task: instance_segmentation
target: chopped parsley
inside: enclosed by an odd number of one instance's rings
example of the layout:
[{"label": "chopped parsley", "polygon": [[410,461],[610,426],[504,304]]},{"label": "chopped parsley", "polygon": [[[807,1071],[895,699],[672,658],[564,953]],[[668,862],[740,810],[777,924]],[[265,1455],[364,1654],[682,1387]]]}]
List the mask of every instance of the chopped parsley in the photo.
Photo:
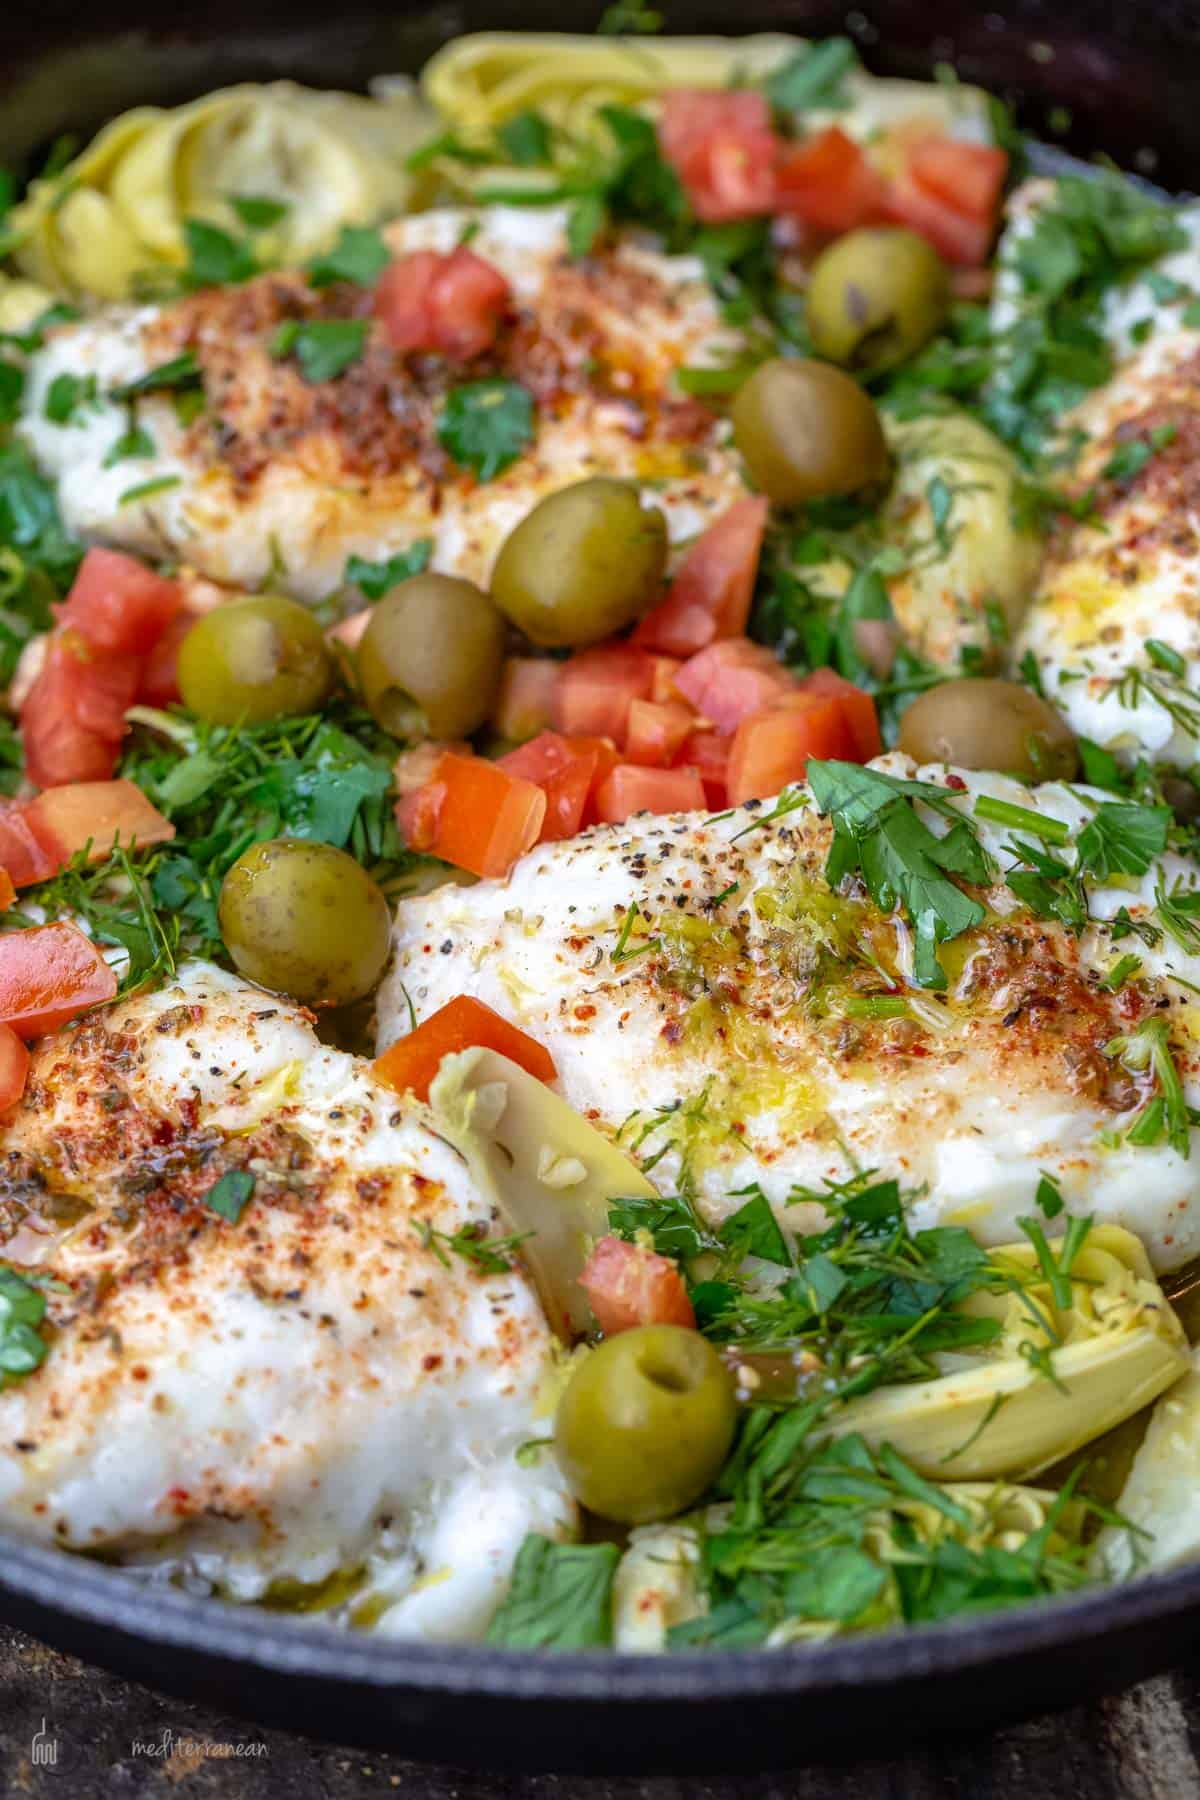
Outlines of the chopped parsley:
[{"label": "chopped parsley", "polygon": [[606,1647],[612,1640],[612,1585],[621,1551],[612,1543],[579,1544],[559,1543],[538,1534],[528,1534],[517,1555],[508,1590],[487,1631],[487,1643],[520,1649],[585,1649]]},{"label": "chopped parsley", "polygon": [[456,386],[447,394],[438,425],[439,442],[457,463],[472,470],[480,481],[487,482],[516,462],[533,440],[535,428],[533,397],[525,387],[515,381],[493,377]]},{"label": "chopped parsley", "polygon": [[181,485],[183,479],[178,475],[165,475],[136,484],[123,491],[118,498],[118,504],[122,506],[156,497]]},{"label": "chopped parsley", "polygon": [[5,1264],[0,1264],[0,1386],[6,1387],[40,1366],[47,1356],[49,1345],[38,1329],[45,1317],[46,1299],[43,1291]]},{"label": "chopped parsley", "polygon": [[502,1237],[489,1237],[486,1226],[468,1224],[449,1234],[436,1229],[424,1221],[413,1221],[413,1228],[425,1248],[431,1250],[443,1267],[450,1267],[449,1255],[454,1255],[480,1273],[488,1275],[506,1273],[514,1267],[513,1253],[530,1233],[514,1234]]},{"label": "chopped parsley", "polygon": [[547,165],[551,159],[551,129],[545,117],[536,110],[528,109],[502,122],[497,133],[500,148],[513,164],[524,167]]},{"label": "chopped parsley", "polygon": [[268,230],[286,217],[290,209],[288,203],[267,196],[230,194],[227,201],[242,225],[248,230],[255,233]]},{"label": "chopped parsley", "polygon": [[102,462],[103,468],[110,468],[125,460],[142,460],[154,456],[156,449],[155,441],[149,432],[132,420],[125,432],[113,443]]},{"label": "chopped parsley", "polygon": [[48,387],[43,408],[44,417],[51,423],[62,426],[78,423],[80,416],[100,406],[97,379],[94,374],[80,376],[64,371],[53,378]]},{"label": "chopped parsley", "polygon": [[1165,1142],[1186,1159],[1190,1150],[1190,1113],[1185,1098],[1182,1081],[1172,1057],[1167,1020],[1158,1015],[1150,1015],[1133,1032],[1115,1037],[1105,1046],[1105,1054],[1119,1059],[1130,1072],[1151,1075],[1155,1090],[1124,1135],[1127,1142],[1141,1147]]},{"label": "chopped parsley", "polygon": [[370,561],[353,554],[347,561],[343,576],[344,585],[357,586],[368,600],[377,601],[398,584],[424,571],[429,563],[433,546],[431,539],[421,539],[386,560]]},{"label": "chopped parsley", "polygon": [[844,85],[846,76],[859,66],[854,44],[848,38],[835,37],[805,47],[768,77],[764,85],[767,96],[773,106],[783,111],[842,110],[850,105],[850,97]]},{"label": "chopped parsley", "polygon": [[1173,442],[1177,435],[1177,428],[1171,424],[1163,424],[1152,429],[1146,436],[1129,438],[1119,443],[1106,462],[1101,472],[1104,479],[1126,484],[1136,478],[1159,451]]},{"label": "chopped parsley", "polygon": [[255,1189],[256,1181],[254,1175],[243,1169],[233,1169],[225,1172],[207,1191],[203,1197],[203,1204],[233,1225],[237,1224]]},{"label": "chopped parsley", "polygon": [[277,360],[294,355],[306,381],[314,384],[336,379],[362,357],[370,327],[369,320],[287,320],[278,327],[271,340],[270,352]]},{"label": "chopped parsley", "polygon": [[167,392],[176,394],[202,387],[202,371],[194,351],[188,350],[148,371],[134,380],[108,390],[108,398],[118,401],[130,401],[152,393]]},{"label": "chopped parsley", "polygon": [[379,231],[375,227],[343,226],[337,243],[328,251],[318,256],[308,265],[307,274],[310,286],[319,288],[343,281],[366,287],[373,285],[391,260],[390,253]]},{"label": "chopped parsley", "polygon": [[257,259],[251,247],[212,223],[197,219],[185,219],[183,228],[188,257],[183,276],[183,286],[193,289],[236,284],[249,280],[260,270]]},{"label": "chopped parsley", "polygon": [[1165,851],[1173,817],[1169,806],[1115,802],[1101,804],[1078,836],[1076,843],[1079,870],[1102,882],[1114,875],[1140,876],[1147,873],[1155,858]]}]

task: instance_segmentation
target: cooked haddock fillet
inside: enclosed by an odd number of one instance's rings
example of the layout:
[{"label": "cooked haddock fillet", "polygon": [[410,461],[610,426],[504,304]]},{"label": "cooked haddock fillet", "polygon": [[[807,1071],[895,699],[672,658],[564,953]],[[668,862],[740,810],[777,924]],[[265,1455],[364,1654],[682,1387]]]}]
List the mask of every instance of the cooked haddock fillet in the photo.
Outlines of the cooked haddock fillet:
[{"label": "cooked haddock fillet", "polygon": [[[457,1158],[356,1059],[318,1045],[305,1013],[206,965],[192,965],[164,987],[45,1040],[36,1051],[27,1092],[0,1141],[0,1213],[8,1232],[4,1258],[47,1277],[51,1347],[40,1369],[0,1393],[0,1517],[32,1538],[114,1555],[248,1601],[355,1574],[347,1610],[387,1633],[471,1638],[486,1625],[526,1531],[571,1534],[575,1512],[550,1458],[522,1468],[514,1451],[543,1430],[534,1416],[549,1357],[549,1332],[523,1272],[485,1275],[426,1234],[491,1225]],[[204,1194],[231,1168],[254,1174],[255,1191],[235,1224],[204,1203]]]},{"label": "cooked haddock fillet", "polygon": [[[501,270],[513,287],[518,315],[490,355],[454,369],[439,358],[398,359],[375,326],[364,355],[335,380],[308,384],[294,361],[272,358],[268,345],[282,322],[369,313],[369,295],[342,286],[313,291],[299,275],[265,275],[241,286],[207,290],[163,308],[115,309],[58,331],[32,362],[21,431],[44,468],[56,479],[66,526],[85,538],[184,561],[208,577],[237,586],[275,585],[311,601],[338,589],[350,554],[376,560],[431,537],[434,567],[484,583],[503,538],[539,498],[598,471],[652,481],[675,540],[691,537],[744,490],[723,423],[671,385],[674,368],[710,358],[731,342],[696,259],[661,257],[628,242],[583,263],[568,259],[564,210],[493,208],[475,214],[449,208],[399,222],[388,231],[393,251],[452,250],[476,224],[471,248]],[[449,388],[494,374],[519,380],[536,398],[538,435],[528,452],[496,478],[480,482],[452,461],[437,439],[437,416]],[[44,416],[49,385],[59,376],[96,377],[101,396],[190,350],[203,369],[206,413],[185,427],[168,395],[142,399],[137,414],[156,446],[151,457],[104,464],[129,424],[127,408],[102,400],[58,426]],[[157,480],[173,483],[140,499],[122,500],[129,490]]]},{"label": "cooked haddock fillet", "polygon": [[[1200,1141],[1189,1160],[1167,1146],[1106,1145],[1101,1133],[1126,1128],[1149,1090],[1104,1048],[1159,1006],[1192,1102],[1200,1101],[1199,1015],[1193,993],[1164,978],[1171,972],[1200,985],[1200,960],[1161,936],[1153,948],[1094,924],[1078,940],[1056,923],[1035,919],[1003,884],[989,892],[986,924],[943,950],[950,981],[945,998],[908,988],[901,1018],[856,1017],[854,1004],[910,969],[910,932],[863,897],[832,895],[823,877],[831,827],[808,808],[759,824],[770,802],[721,815],[644,816],[530,852],[506,881],[444,889],[398,907],[393,968],[380,997],[381,1043],[404,1035],[412,1002],[418,1022],[459,992],[474,994],[514,1020],[551,1050],[567,1100],[629,1147],[664,1193],[674,1191],[686,1155],[703,1205],[715,1219],[742,1204],[736,1190],[758,1180],[774,1205],[787,1208],[790,1192],[873,1167],[925,1190],[912,1209],[916,1226],[958,1222],[992,1244],[1015,1239],[1043,1169],[1060,1183],[1069,1208],[1139,1232],[1160,1270],[1200,1253]],[[966,773],[964,797],[986,792],[1078,827],[1102,794]],[[1196,885],[1196,868],[1171,855],[1139,884],[1091,890],[1092,915],[1111,920],[1122,906],[1139,923],[1153,907],[1155,879]],[[1131,944],[1143,960],[1145,988],[1105,992],[1099,978]],[[980,837],[1004,867],[1009,831],[980,823]],[[894,755],[877,766],[911,776],[912,764]],[[794,1224],[814,1219],[811,1207],[786,1214]],[[945,783],[940,765],[919,773]]]},{"label": "cooked haddock fillet", "polygon": [[[1125,756],[1190,767],[1200,750],[1200,467],[1200,332],[1182,325],[1182,301],[1200,285],[1200,205],[1178,208],[1181,243],[1145,273],[1112,288],[1104,300],[1099,326],[1118,361],[1116,374],[1063,420],[1064,433],[1079,432],[1084,448],[1067,484],[1072,495],[1093,494],[1093,515],[1064,526],[1053,541],[1013,651],[1014,666],[1032,655],[1048,696],[1076,731]],[[1053,180],[1038,179],[1022,184],[1008,203],[992,322],[1002,329],[1019,316],[1020,290],[1012,269],[1021,244],[1056,194]],[[1148,638],[1166,646],[1168,661],[1182,658],[1182,668],[1164,668],[1144,649]],[[1144,461],[1138,443],[1155,450]]]}]

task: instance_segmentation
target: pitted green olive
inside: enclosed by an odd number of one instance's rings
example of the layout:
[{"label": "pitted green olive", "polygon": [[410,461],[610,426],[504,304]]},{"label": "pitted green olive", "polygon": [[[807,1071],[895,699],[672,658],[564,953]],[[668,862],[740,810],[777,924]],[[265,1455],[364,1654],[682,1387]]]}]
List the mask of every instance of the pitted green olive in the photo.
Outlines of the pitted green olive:
[{"label": "pitted green olive", "polygon": [[757,486],[776,504],[791,505],[825,497],[847,495],[882,482],[889,472],[889,455],[880,420],[870,397],[851,377],[823,362],[775,359],[762,364],[741,387],[731,408],[735,441]]},{"label": "pitted green olive", "polygon": [[919,763],[944,762],[966,769],[1005,772],[1033,781],[1071,779],[1078,770],[1078,752],[1075,737],[1058,713],[1031,689],[1001,679],[965,678],[947,681],[929,689],[909,706],[899,722],[898,747]]},{"label": "pitted green olive", "polygon": [[644,505],[635,484],[610,477],[595,477],[568,486],[540,501],[506,539],[493,570],[490,593],[498,608],[535,644],[556,649],[592,644],[633,623],[649,610],[661,593],[668,548],[667,522],[660,508]]},{"label": "pitted green olive", "polygon": [[302,606],[280,595],[259,595],[221,605],[198,620],[184,638],[179,650],[178,679],[182,702],[199,717],[216,724],[256,723],[317,710],[333,685],[334,665],[319,624]]},{"label": "pitted green olive", "polygon": [[555,1452],[571,1489],[582,1504],[605,1519],[639,1525],[668,1517],[695,1503],[713,1481],[732,1443],[737,1411],[733,1377],[715,1349],[696,1331],[674,1325],[649,1325],[621,1332],[590,1352],[572,1377],[560,1401],[555,1426]]},{"label": "pitted green olive", "polygon": [[286,838],[253,844],[230,868],[222,885],[218,910],[221,933],[239,972],[264,987],[310,1004],[344,1005],[364,997],[377,984],[387,960],[390,938],[390,911],[381,889],[355,859],[331,845]]},{"label": "pitted green olive", "polygon": [[850,369],[875,372],[891,368],[913,356],[941,326],[951,297],[947,270],[930,244],[917,233],[900,227],[870,227],[849,232],[828,248],[816,261],[807,294],[807,321],[813,344],[820,354]]},{"label": "pitted green olive", "polygon": [[383,729],[399,738],[456,738],[466,736],[483,724],[492,710],[503,667],[505,623],[487,596],[469,581],[426,572],[401,583],[377,603],[358,649],[358,675],[365,703]]}]

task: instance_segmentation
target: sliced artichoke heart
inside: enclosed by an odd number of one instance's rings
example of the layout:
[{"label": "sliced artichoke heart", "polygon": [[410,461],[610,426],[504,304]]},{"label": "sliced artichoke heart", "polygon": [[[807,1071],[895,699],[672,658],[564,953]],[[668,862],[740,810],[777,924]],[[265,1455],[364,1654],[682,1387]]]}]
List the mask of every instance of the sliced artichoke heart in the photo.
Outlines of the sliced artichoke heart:
[{"label": "sliced artichoke heart", "polygon": [[[1070,1268],[1071,1304],[1057,1309],[1031,1244],[1009,1245],[992,1252],[992,1264],[1013,1276],[1014,1291],[970,1296],[961,1310],[998,1321],[1001,1333],[972,1366],[927,1381],[879,1389],[841,1408],[829,1423],[835,1435],[858,1431],[871,1445],[890,1443],[925,1475],[942,1479],[1033,1476],[1132,1415],[1178,1381],[1189,1367],[1187,1342],[1180,1323],[1157,1285],[1141,1242],[1120,1227],[1098,1226],[1092,1229]],[[1050,1246],[1056,1260],[1062,1253],[1062,1240]]]},{"label": "sliced artichoke heart", "polygon": [[1200,1352],[1193,1352],[1184,1378],[1158,1401],[1115,1508],[1134,1530],[1107,1525],[1099,1534],[1093,1552],[1093,1571],[1102,1578],[1114,1580],[1178,1566],[1200,1558]]},{"label": "sliced artichoke heart", "polygon": [[609,1202],[624,1196],[652,1197],[656,1190],[627,1157],[542,1082],[496,1051],[476,1046],[444,1058],[429,1091],[433,1128],[462,1154],[479,1188],[495,1204],[513,1232],[532,1234],[522,1248],[552,1328],[568,1339],[592,1329],[593,1321],[578,1279],[594,1241],[607,1232]]}]

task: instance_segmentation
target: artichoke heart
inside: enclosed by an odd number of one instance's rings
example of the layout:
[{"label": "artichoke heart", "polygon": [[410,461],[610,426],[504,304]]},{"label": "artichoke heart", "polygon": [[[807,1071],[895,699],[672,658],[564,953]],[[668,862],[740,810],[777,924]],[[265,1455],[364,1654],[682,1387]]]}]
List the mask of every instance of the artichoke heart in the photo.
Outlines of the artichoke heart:
[{"label": "artichoke heart", "polygon": [[1185,1377],[1158,1401],[1117,1503],[1117,1512],[1133,1529],[1106,1526],[1097,1537],[1093,1553],[1094,1570],[1101,1577],[1112,1581],[1181,1565],[1200,1558],[1200,1352],[1193,1352]]},{"label": "artichoke heart", "polygon": [[531,1234],[522,1249],[552,1328],[569,1339],[594,1328],[579,1278],[593,1242],[608,1230],[608,1203],[622,1196],[653,1196],[656,1190],[628,1158],[543,1083],[497,1052],[478,1046],[444,1058],[429,1091],[433,1128],[462,1154],[479,1189],[494,1202],[512,1231]]},{"label": "artichoke heart", "polygon": [[[829,1422],[836,1436],[858,1431],[872,1445],[891,1444],[923,1474],[943,1480],[1032,1476],[1126,1419],[1177,1382],[1189,1367],[1187,1342],[1180,1323],[1158,1286],[1140,1240],[1117,1226],[1093,1226],[1069,1268],[1070,1305],[1057,1307],[1032,1244],[1015,1244],[995,1250],[990,1258],[998,1273],[1012,1279],[1009,1291],[971,1295],[961,1310],[997,1321],[999,1336],[964,1367],[927,1381],[878,1389],[840,1410]],[[1056,1258],[1062,1253],[1061,1241],[1050,1246]]]},{"label": "artichoke heart", "polygon": [[280,83],[231,87],[174,109],[138,108],[112,121],[65,170],[35,184],[10,219],[18,238],[16,261],[25,274],[58,294],[117,301],[152,285],[156,272],[175,270],[186,261],[185,221],[201,218],[239,237],[245,231],[232,200],[242,197],[275,201],[284,209],[278,222],[255,243],[261,262],[299,263],[331,245],[342,225],[371,223],[403,212],[414,187],[404,159],[432,128],[432,116],[411,91],[381,101]]}]

